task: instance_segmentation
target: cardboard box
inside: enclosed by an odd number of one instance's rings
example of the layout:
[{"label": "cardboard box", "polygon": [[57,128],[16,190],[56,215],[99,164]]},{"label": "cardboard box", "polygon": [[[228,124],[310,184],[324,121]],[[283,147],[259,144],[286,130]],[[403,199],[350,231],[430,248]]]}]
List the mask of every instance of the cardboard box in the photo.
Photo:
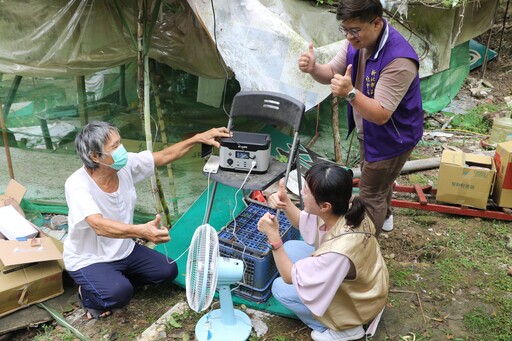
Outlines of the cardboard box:
[{"label": "cardboard box", "polygon": [[[41,302],[64,293],[62,278],[63,265],[62,260],[62,243],[46,236],[42,232],[38,231],[40,238],[33,238],[25,241],[0,239],[0,317],[1,317],[35,303]],[[17,183],[10,183],[8,187],[13,185],[15,189],[14,193],[6,191],[6,194],[0,197],[0,206],[4,206],[5,201],[13,200],[17,210],[21,210],[19,204],[26,190]]]},{"label": "cardboard box", "polygon": [[441,159],[439,170],[438,186],[436,198],[437,201],[484,209],[486,209],[489,197],[492,191],[495,179],[496,169],[492,157],[488,156],[466,153],[459,151],[444,150]]},{"label": "cardboard box", "polygon": [[492,198],[498,206],[512,208],[512,141],[506,141],[508,142],[498,143],[494,156],[494,160],[497,171],[495,183]]},{"label": "cardboard box", "polygon": [[31,239],[27,241],[5,240],[0,240],[0,317],[8,314],[32,304],[44,301],[48,299],[63,294],[62,269],[57,260],[62,259],[62,255],[52,240],[47,237]]}]

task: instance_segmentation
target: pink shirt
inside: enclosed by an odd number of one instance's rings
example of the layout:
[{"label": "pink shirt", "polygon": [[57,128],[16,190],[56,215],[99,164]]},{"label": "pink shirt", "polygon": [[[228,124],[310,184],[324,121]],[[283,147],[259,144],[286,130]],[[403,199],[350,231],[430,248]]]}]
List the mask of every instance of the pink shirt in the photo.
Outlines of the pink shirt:
[{"label": "pink shirt", "polygon": [[[330,252],[314,257],[307,257],[298,261],[293,265],[291,275],[293,284],[301,300],[312,313],[318,316],[322,316],[331,302],[336,292],[350,270],[351,264],[350,260],[343,255],[334,252]],[[316,216],[301,210],[299,221],[299,230],[304,241],[316,249],[315,240],[318,230],[319,242],[320,245],[326,233],[324,223]],[[373,320],[366,331],[366,335],[374,336],[384,309],[382,310]]]},{"label": "pink shirt", "polygon": [[[298,261],[293,265],[291,274],[293,283],[299,295],[303,302],[315,315],[322,316],[331,302],[336,292],[345,278],[351,266],[350,260],[346,257],[338,253],[330,252],[316,257],[308,257]],[[305,242],[310,245],[315,246],[315,239],[316,231],[319,231],[320,244],[326,232],[322,230],[324,226],[323,221],[319,227],[317,223],[317,216],[302,211],[300,215],[299,224],[300,232]]]}]

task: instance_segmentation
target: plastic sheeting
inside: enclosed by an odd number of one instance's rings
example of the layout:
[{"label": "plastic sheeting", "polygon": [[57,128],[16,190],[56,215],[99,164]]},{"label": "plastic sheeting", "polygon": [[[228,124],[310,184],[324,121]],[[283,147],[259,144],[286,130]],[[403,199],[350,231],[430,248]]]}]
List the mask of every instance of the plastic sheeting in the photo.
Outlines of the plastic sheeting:
[{"label": "plastic sheeting", "polygon": [[[210,0],[188,0],[197,16],[201,18],[211,36],[216,37],[219,51],[228,65],[234,72],[242,90],[263,90],[284,93],[303,101],[308,109],[315,105],[329,95],[330,91],[329,87],[317,83],[308,75],[298,71],[297,62],[300,53],[308,48],[309,40],[315,40],[317,59],[322,62],[328,61],[338,50],[340,34],[335,16],[324,8],[315,7],[309,1],[266,1],[250,0],[240,1],[213,1],[213,10]],[[298,33],[303,32],[304,36]]]},{"label": "plastic sheeting", "polygon": [[[240,2],[228,1],[188,0],[195,13],[203,22],[210,35],[217,39],[218,48],[226,63],[234,72],[243,90],[267,90],[285,93],[304,102],[307,110],[311,108],[329,95],[329,87],[315,82],[311,77],[300,72],[297,66],[299,54],[307,50],[309,41],[314,42],[317,59],[321,62],[327,61],[334,56],[343,37],[338,30],[339,25],[334,14],[327,11],[326,7],[314,6],[314,2],[290,0],[245,0]],[[393,17],[388,19],[389,23],[404,35],[411,43],[420,57],[420,77],[424,78],[450,68],[450,54],[452,47],[481,33],[490,27],[496,3],[494,0],[482,0],[475,2],[464,2],[462,7],[449,8],[441,6],[429,5],[421,1],[388,1],[384,4]]]},{"label": "plastic sheeting", "polygon": [[[85,75],[124,64],[136,60],[137,50],[135,43],[137,31],[137,1],[122,1],[119,13],[113,1],[75,0],[49,0],[43,1],[27,0],[25,1],[3,1],[0,6],[0,73],[14,74],[24,76],[62,76]],[[196,19],[186,1],[164,1],[151,38],[150,58],[192,74],[213,78],[223,78],[225,74],[212,41]]]},{"label": "plastic sheeting", "polygon": [[[253,0],[231,1],[207,0],[163,0],[151,39],[150,58],[184,71],[207,78],[227,78],[234,73],[243,90],[261,90],[276,91],[290,95],[306,103],[306,109],[311,108],[329,95],[329,87],[319,84],[297,69],[298,55],[307,49],[310,40],[315,43],[318,60],[325,63],[337,52],[341,37],[335,15],[325,6],[315,6],[315,1],[281,0]],[[0,10],[0,72],[25,76],[45,76],[86,75],[134,61],[137,51],[135,40],[138,14],[137,1],[123,1],[118,10],[113,1],[77,0],[20,1],[1,2]],[[420,77],[424,78],[447,69],[450,65],[450,52],[453,47],[482,33],[490,27],[496,5],[494,0],[454,1],[457,7],[449,8],[424,2],[403,0],[384,2],[393,17],[388,21],[409,40],[420,56]],[[229,68],[223,67],[222,60],[226,62]],[[219,55],[214,41],[218,44]]]}]

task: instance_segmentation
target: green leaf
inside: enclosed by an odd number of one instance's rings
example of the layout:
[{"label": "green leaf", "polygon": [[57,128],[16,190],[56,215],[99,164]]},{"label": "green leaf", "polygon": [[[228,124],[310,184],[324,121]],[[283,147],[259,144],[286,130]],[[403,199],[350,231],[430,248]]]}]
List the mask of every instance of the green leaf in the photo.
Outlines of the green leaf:
[{"label": "green leaf", "polygon": [[173,327],[178,329],[182,328],[182,325],[175,320],[173,316],[170,316],[167,322],[168,322],[169,325]]},{"label": "green leaf", "polygon": [[79,331],[72,326],[64,317],[63,315],[62,315],[52,308],[42,303],[38,303],[35,305],[40,308],[44,309],[54,318],[56,322],[70,331],[77,337],[82,341],[90,341],[90,339],[84,335]]}]

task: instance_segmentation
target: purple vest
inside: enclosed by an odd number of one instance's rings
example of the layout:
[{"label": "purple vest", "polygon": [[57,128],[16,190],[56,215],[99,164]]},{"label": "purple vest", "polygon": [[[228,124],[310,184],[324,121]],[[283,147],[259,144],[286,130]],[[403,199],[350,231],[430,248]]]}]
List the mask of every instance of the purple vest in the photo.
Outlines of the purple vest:
[{"label": "purple vest", "polygon": [[[419,78],[417,74],[404,97],[386,124],[378,125],[363,119],[365,157],[366,161],[372,162],[390,159],[399,155],[413,148],[423,136],[423,113]],[[377,42],[376,47],[383,46],[372,54],[367,61],[364,73],[363,89],[358,89],[368,97],[373,98],[376,83],[378,82],[381,71],[392,61],[397,58],[410,58],[419,66],[419,58],[410,44],[392,27],[384,19],[384,28]],[[352,64],[352,80],[356,79],[358,64],[359,50],[354,49],[349,43],[347,54],[347,65]],[[354,129],[355,125],[352,106],[348,104],[348,135]],[[389,33],[386,42],[382,41],[387,26]]]}]

